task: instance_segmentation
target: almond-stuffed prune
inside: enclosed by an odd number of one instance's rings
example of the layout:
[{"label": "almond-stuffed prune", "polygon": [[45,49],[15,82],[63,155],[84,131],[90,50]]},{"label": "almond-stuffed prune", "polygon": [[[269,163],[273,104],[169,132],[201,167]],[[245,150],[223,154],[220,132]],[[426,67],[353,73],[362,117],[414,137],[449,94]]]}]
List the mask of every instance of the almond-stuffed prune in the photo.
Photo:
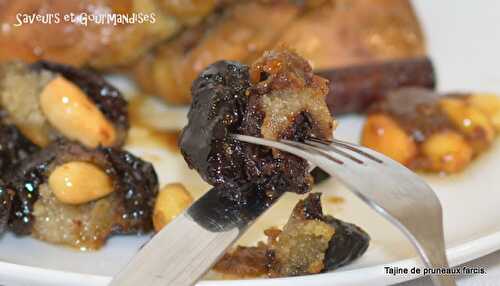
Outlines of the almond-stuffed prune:
[{"label": "almond-stuffed prune", "polygon": [[[196,169],[207,182],[225,190],[221,192],[226,198],[240,203],[245,202],[249,195],[242,190],[261,193],[265,197],[272,198],[286,191],[304,193],[311,187],[313,180],[308,171],[308,163],[304,160],[292,155],[272,149],[239,142],[231,138],[230,134],[242,134],[271,139],[286,139],[299,141],[311,137],[329,140],[332,136],[334,123],[325,101],[325,96],[328,92],[328,81],[314,75],[309,63],[293,52],[283,49],[266,53],[250,67],[233,62],[224,61],[213,64],[200,74],[192,88],[193,101],[188,116],[189,120],[181,135],[180,142],[181,151],[190,167]],[[250,183],[254,184],[255,188],[241,187]]]},{"label": "almond-stuffed prune", "polygon": [[375,104],[370,108],[368,117],[363,130],[362,143],[367,146],[385,154],[415,170],[424,171],[452,173],[462,171],[477,156],[489,148],[498,133],[498,123],[495,118],[500,114],[500,96],[474,93],[452,93],[441,95],[431,90],[420,88],[402,88],[388,93],[384,100]]},{"label": "almond-stuffed prune", "polygon": [[16,125],[26,137],[38,145],[43,147],[60,137],[79,142],[93,148],[98,146],[115,147],[123,145],[129,126],[127,108],[127,104],[120,92],[101,77],[91,72],[77,69],[73,67],[49,62],[39,62],[29,65],[19,62],[11,62],[0,65],[0,105],[6,112],[6,121]]},{"label": "almond-stuffed prune", "polygon": [[96,249],[103,245],[108,236],[114,233],[146,232],[152,229],[151,215],[158,188],[157,176],[152,165],[125,151],[113,148],[105,148],[89,149],[79,144],[65,141],[55,141],[51,145],[22,162],[12,175],[13,179],[9,184],[15,191],[9,224],[11,229],[17,234],[25,235],[30,234],[39,239],[58,244],[63,244],[82,249]]}]

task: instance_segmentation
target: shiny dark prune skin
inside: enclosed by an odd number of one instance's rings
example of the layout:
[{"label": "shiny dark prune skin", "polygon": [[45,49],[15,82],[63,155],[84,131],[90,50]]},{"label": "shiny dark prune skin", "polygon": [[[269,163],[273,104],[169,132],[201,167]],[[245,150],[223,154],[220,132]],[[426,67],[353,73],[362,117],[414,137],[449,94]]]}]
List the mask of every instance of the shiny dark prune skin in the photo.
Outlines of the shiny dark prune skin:
[{"label": "shiny dark prune skin", "polygon": [[305,219],[317,219],[325,222],[329,224],[335,229],[335,233],[329,243],[329,246],[326,252],[324,262],[325,267],[324,267],[323,271],[331,271],[350,263],[363,255],[369,246],[370,238],[368,234],[361,228],[353,224],[345,222],[335,218],[332,216],[323,214],[321,203],[321,193],[313,193],[308,196],[304,203],[304,207],[302,213]]},{"label": "shiny dark prune skin", "polygon": [[140,159],[125,151],[113,148],[105,148],[89,149],[77,143],[61,140],[52,143],[46,148],[20,163],[19,167],[13,171],[11,175],[12,179],[8,186],[15,190],[9,222],[10,230],[19,235],[30,235],[34,221],[33,207],[39,195],[39,187],[47,182],[49,175],[56,167],[69,162],[76,161],[89,162],[99,167],[107,173],[113,180],[113,185],[122,198],[121,205],[117,210],[122,220],[112,227],[115,233],[125,233],[141,231],[148,231],[152,228],[151,215],[158,188],[158,181],[156,173],[152,165]]},{"label": "shiny dark prune skin", "polygon": [[335,228],[335,235],[329,243],[329,247],[325,255],[325,267],[324,271],[331,271],[348,264],[355,260],[364,254],[368,248],[370,239],[370,236],[361,228],[353,224],[342,221],[331,216],[326,216],[325,221]]},{"label": "shiny dark prune skin", "polygon": [[39,147],[23,136],[23,135],[16,126],[12,125],[0,124],[0,233],[2,233],[6,228],[10,213],[14,192],[7,184],[12,178],[11,171],[15,166],[39,150]]},{"label": "shiny dark prune skin", "polygon": [[10,181],[7,175],[12,167],[36,152],[40,149],[38,146],[33,143],[22,134],[16,126],[12,125],[5,125],[0,123],[0,177],[6,182]]},{"label": "shiny dark prune skin", "polygon": [[[183,130],[180,140],[181,151],[188,165],[197,171],[204,180],[220,189],[222,197],[238,204],[246,203],[248,199],[256,197],[261,198],[266,197],[269,202],[278,197],[286,191],[304,193],[308,191],[312,181],[307,174],[307,162],[297,157],[283,154],[277,157],[273,155],[272,149],[239,142],[231,138],[229,134],[243,134],[260,137],[260,128],[264,114],[261,110],[260,103],[260,97],[252,97],[247,94],[250,87],[248,70],[247,66],[238,63],[227,61],[220,61],[210,66],[200,74],[193,84],[192,89],[193,101],[188,116],[188,124]],[[299,113],[287,130],[282,130],[282,138],[299,141],[311,135],[312,126],[311,121],[307,113]],[[250,183],[254,184],[253,188],[244,187]],[[262,193],[257,196],[251,192]]]},{"label": "shiny dark prune skin", "polygon": [[0,183],[0,234],[1,234],[5,231],[9,217],[12,200],[13,195],[13,191],[6,187],[6,186],[1,180]]},{"label": "shiny dark prune skin", "polygon": [[113,125],[117,133],[117,140],[113,147],[118,147],[124,145],[129,127],[128,104],[119,90],[106,81],[103,77],[95,73],[67,65],[44,61],[39,61],[31,65],[32,70],[47,70],[61,75],[78,86],[96,105],[104,115]]},{"label": "shiny dark prune skin", "polygon": [[237,189],[247,181],[244,174],[245,166],[242,143],[231,138],[230,133],[237,134],[246,108],[247,98],[245,92],[249,86],[249,80],[248,67],[239,63],[227,61],[220,61],[205,69],[194,82],[192,88],[193,101],[188,116],[188,124],[182,131],[179,143],[181,151],[188,165],[199,173],[202,178],[212,185],[217,186],[224,184],[229,188]]},{"label": "shiny dark prune skin", "polygon": [[102,150],[106,154],[106,159],[110,162],[114,170],[113,174],[115,177],[117,191],[121,194],[123,207],[122,219],[127,223],[123,225],[118,225],[114,232],[120,233],[141,232],[146,232],[152,229],[152,217],[155,200],[159,187],[159,181],[155,169],[151,163],[144,161],[128,152],[114,148],[106,148]]}]

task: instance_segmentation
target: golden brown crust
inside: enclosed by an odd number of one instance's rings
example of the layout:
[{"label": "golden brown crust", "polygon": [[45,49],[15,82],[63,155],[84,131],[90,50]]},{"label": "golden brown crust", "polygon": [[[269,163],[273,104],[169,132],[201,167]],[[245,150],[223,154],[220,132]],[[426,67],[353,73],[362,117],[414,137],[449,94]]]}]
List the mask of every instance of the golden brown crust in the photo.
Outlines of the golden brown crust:
[{"label": "golden brown crust", "polygon": [[[127,64],[135,60],[156,44],[173,35],[183,26],[181,17],[188,17],[184,14],[179,15],[177,7],[176,13],[169,13],[164,7],[160,7],[160,3],[166,5],[172,1],[146,0],[91,0],[77,1],[55,0],[26,0],[24,1],[0,1],[0,23],[5,23],[0,30],[0,61],[18,59],[30,62],[42,59],[80,66],[89,65],[96,68],[105,69],[115,66]],[[90,23],[86,26],[64,21],[63,16],[71,13],[80,14],[118,13],[122,14],[141,13],[155,18],[154,23],[130,24],[119,25],[107,24],[94,24]],[[18,13],[25,13],[30,15],[34,13],[42,15],[60,13],[60,22],[51,24],[35,23],[14,27]],[[213,8],[213,1],[194,3],[199,1],[183,1],[192,6],[189,23],[198,21]],[[199,11],[194,9],[202,7]]]},{"label": "golden brown crust", "polygon": [[310,61],[314,69],[321,69],[359,64],[376,61],[417,56],[425,53],[423,36],[416,16],[409,1],[403,0],[338,0],[333,2],[329,1],[317,9],[311,10],[293,22],[277,43],[285,43],[296,50],[300,54]]},{"label": "golden brown crust", "polygon": [[[149,82],[141,81],[144,88],[164,97],[170,102],[178,104],[183,104],[191,102],[190,89],[191,83],[201,71],[209,65],[220,60],[235,60],[246,63],[252,62],[268,47],[270,42],[276,40],[278,33],[286,27],[299,12],[299,8],[285,0],[262,4],[258,1],[248,1],[234,5],[230,5],[219,15],[215,15],[209,20],[197,27],[186,31],[173,40],[156,49],[153,54],[139,62],[134,74],[138,79],[151,78]],[[266,24],[255,20],[265,18]]]},{"label": "golden brown crust", "polygon": [[[136,78],[142,79],[153,77],[148,82],[142,80],[144,88],[177,104],[189,103],[190,99],[189,91],[190,83],[200,71],[208,65],[219,60],[233,60],[248,64],[255,60],[258,54],[267,49],[274,49],[284,44],[293,49],[310,61],[315,69],[319,69],[356,64],[388,59],[410,57],[424,54],[424,40],[416,17],[408,1],[392,0],[366,0],[316,1],[310,5],[290,4],[293,2],[277,0],[273,1],[246,1],[228,5],[220,16],[214,16],[215,20],[209,21],[196,31],[187,31],[168,43],[155,50],[150,57],[143,60],[135,70]],[[193,35],[198,40],[193,42]]]}]

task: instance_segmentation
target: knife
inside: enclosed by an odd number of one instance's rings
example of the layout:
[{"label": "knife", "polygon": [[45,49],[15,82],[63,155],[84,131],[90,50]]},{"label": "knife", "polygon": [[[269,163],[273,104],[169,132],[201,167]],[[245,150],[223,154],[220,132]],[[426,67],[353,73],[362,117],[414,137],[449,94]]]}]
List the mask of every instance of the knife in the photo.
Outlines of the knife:
[{"label": "knife", "polygon": [[[183,286],[194,285],[215,263],[225,252],[228,247],[243,234],[256,219],[274,204],[281,195],[265,200],[261,199],[249,200],[247,204],[235,205],[220,199],[221,189],[215,187],[210,190],[158,233],[142,248],[124,269],[115,276],[111,282],[110,286],[135,286],[139,285],[158,286],[164,286],[168,285]],[[251,192],[250,188],[255,188],[254,183],[243,186],[245,193]]]}]

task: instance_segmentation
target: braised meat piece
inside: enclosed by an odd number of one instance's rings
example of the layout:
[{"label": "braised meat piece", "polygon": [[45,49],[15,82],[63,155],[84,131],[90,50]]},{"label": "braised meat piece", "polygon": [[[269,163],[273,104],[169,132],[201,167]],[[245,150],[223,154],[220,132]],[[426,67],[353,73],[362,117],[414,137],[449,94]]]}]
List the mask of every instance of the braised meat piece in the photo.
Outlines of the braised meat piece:
[{"label": "braised meat piece", "polygon": [[[4,23],[0,32],[0,62],[17,59],[31,62],[39,60],[49,60],[77,66],[89,66],[99,69],[107,69],[132,63],[154,46],[162,41],[171,37],[185,27],[195,25],[212,12],[216,5],[217,0],[89,0],[77,1],[55,0],[25,0],[21,1],[0,1],[0,23]],[[25,22],[30,20],[25,15],[33,18],[35,14],[44,16],[43,22],[26,23],[20,25],[19,20]],[[53,17],[49,20],[50,15],[58,14],[58,20]],[[72,20],[65,18],[73,14]],[[124,23],[125,16],[130,23]]]},{"label": "braised meat piece", "polygon": [[137,80],[143,88],[149,92],[163,97],[170,102],[178,104],[190,103],[189,85],[203,69],[212,63],[221,60],[231,60],[249,64],[256,60],[263,51],[276,48],[284,44],[293,49],[309,60],[315,70],[321,70],[395,59],[423,56],[425,52],[423,37],[417,19],[409,1],[393,0],[343,0],[293,1],[284,0],[270,1],[259,0],[255,1],[231,1],[222,7],[220,13],[213,14],[209,19],[198,26],[185,30],[178,36],[156,48],[139,62],[134,71]]},{"label": "braised meat piece", "polygon": [[63,244],[82,249],[96,249],[103,245],[107,237],[113,233],[147,232],[152,229],[152,211],[158,188],[157,176],[152,165],[124,151],[112,148],[88,149],[78,144],[65,141],[55,141],[46,148],[20,163],[19,167],[12,171],[8,185],[15,191],[9,223],[10,227],[16,234],[25,235],[30,234],[39,239],[58,244]]},{"label": "braised meat piece", "polygon": [[[306,61],[293,52],[286,50],[269,51],[250,67],[233,62],[218,62],[208,67],[192,85],[193,101],[188,117],[188,124],[183,130],[180,140],[181,151],[188,165],[196,170],[208,183],[224,189],[223,194],[232,201],[245,202],[248,196],[243,190],[260,193],[270,198],[287,191],[302,193],[308,192],[313,180],[308,171],[308,163],[297,157],[276,150],[245,144],[231,138],[230,134],[242,134],[272,139],[302,140],[311,136],[326,140],[331,139],[334,123],[323,98],[328,93],[327,81],[314,75],[311,68]],[[249,184],[254,184],[255,188],[241,187]]]},{"label": "braised meat piece", "polygon": [[404,88],[388,93],[384,100],[372,106],[363,130],[362,139],[362,144],[381,152],[415,170],[452,173],[463,170],[471,161],[475,157],[490,147],[498,131],[498,120],[494,119],[500,114],[500,96],[470,93],[440,95],[433,91],[420,88]]},{"label": "braised meat piece", "polygon": [[303,200],[299,201],[292,212],[289,220],[282,230],[273,228],[265,231],[268,238],[268,242],[261,242],[255,247],[245,247],[239,246],[234,250],[225,254],[223,258],[216,264],[214,270],[223,273],[246,277],[255,277],[265,275],[273,277],[282,277],[303,275],[331,271],[350,263],[360,257],[368,249],[370,238],[367,233],[357,226],[337,219],[329,215],[324,215],[322,210],[320,197],[320,193],[313,193]]},{"label": "braised meat piece", "polygon": [[46,62],[39,62],[29,65],[18,62],[13,62],[0,65],[0,106],[6,111],[5,122],[15,124],[25,136],[38,145],[45,146],[56,139],[62,137],[77,141],[89,147],[106,146],[121,146],[125,141],[129,125],[127,109],[127,104],[120,92],[101,77],[89,72],[64,65]]}]

